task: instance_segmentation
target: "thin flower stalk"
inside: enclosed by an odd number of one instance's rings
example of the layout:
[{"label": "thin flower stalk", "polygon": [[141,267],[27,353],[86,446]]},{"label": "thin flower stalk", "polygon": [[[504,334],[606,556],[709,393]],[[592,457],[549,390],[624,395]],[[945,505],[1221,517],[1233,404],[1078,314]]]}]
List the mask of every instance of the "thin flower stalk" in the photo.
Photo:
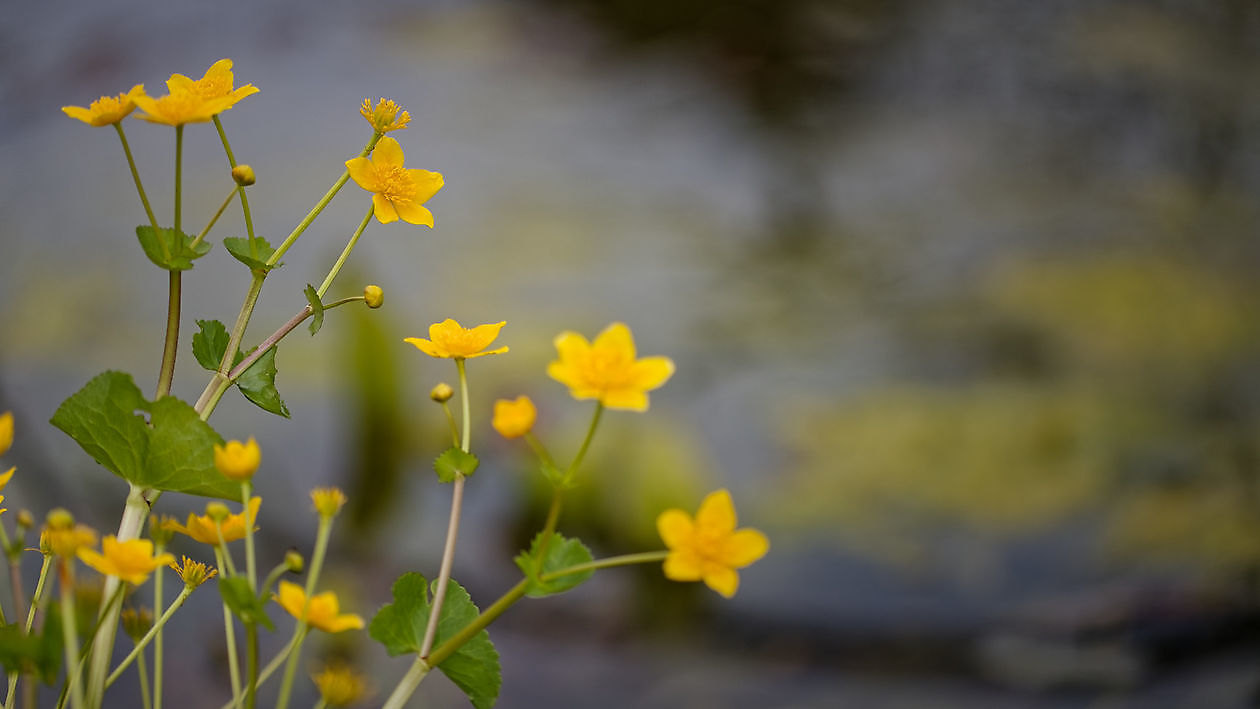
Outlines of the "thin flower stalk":
[{"label": "thin flower stalk", "polygon": [[237,189],[232,189],[215,213],[190,244],[190,248],[194,248],[203,241],[213,227],[231,202],[237,194]]},{"label": "thin flower stalk", "polygon": [[[259,688],[284,664],[290,653],[296,641],[297,635],[295,634],[286,646],[277,652],[276,656],[260,671],[256,684]],[[238,705],[244,699],[237,691],[231,700],[223,705],[220,709],[230,709]]]},{"label": "thin flower stalk", "polygon": [[365,216],[322,283],[317,290],[317,295],[322,299],[348,258],[371,219],[375,209],[374,205],[369,207]]},{"label": "thin flower stalk", "polygon": [[76,650],[79,646],[75,615],[74,594],[74,578],[73,563],[71,559],[62,558],[59,562],[60,575],[59,579],[63,638],[66,666],[66,684],[73,709],[83,709],[85,705],[83,688],[79,680],[79,665]]},{"label": "thin flower stalk", "polygon": [[[154,672],[152,688],[152,693],[154,700],[154,709],[161,709],[163,692],[163,674],[164,638],[161,623],[155,623],[155,627],[150,632],[156,630],[153,641],[154,651]],[[164,577],[163,569],[157,568],[154,574],[154,606],[155,612],[161,613],[164,619],[169,611],[164,611],[163,587]],[[164,545],[158,544],[154,553],[161,553]],[[144,658],[142,654],[139,659],[143,662]],[[147,690],[143,678],[142,685]],[[138,666],[138,671],[143,665]]]},{"label": "thin flower stalk", "polygon": [[[307,623],[299,620],[296,624],[294,637],[289,651],[279,696],[276,705],[276,709],[286,709],[289,700],[298,660],[309,627]],[[315,546],[304,592],[306,598],[310,599],[313,594],[321,572],[332,528],[333,516],[320,515],[320,519]]]},{"label": "thin flower stalk", "polygon": [[[225,630],[225,639],[228,656],[229,678],[234,699],[233,706],[239,706],[237,698],[241,696],[241,685],[233,619],[232,613],[225,599],[222,604]],[[215,547],[216,565],[221,569],[227,569],[224,563],[225,544],[221,544]]]},{"label": "thin flower stalk", "polygon": [[156,232],[159,228],[157,220],[146,194],[123,128],[121,121],[113,124],[120,139],[135,184],[142,204],[151,225]]},{"label": "thin flower stalk", "polygon": [[149,631],[138,641],[133,649],[108,676],[105,682],[106,687],[112,685],[130,665],[134,661],[141,655],[145,647],[157,637],[166,623],[184,603],[194,589],[186,586],[165,610]]},{"label": "thin flower stalk", "polygon": [[147,663],[143,654],[141,654],[136,661],[137,671],[137,676],[140,688],[142,705],[142,709],[153,709],[153,706],[147,670]]},{"label": "thin flower stalk", "polygon": [[[253,249],[255,236],[253,227],[252,216],[244,186],[238,185],[235,191],[239,193],[243,212],[243,216],[251,249],[251,255],[257,256]],[[238,166],[218,113],[212,119],[222,143],[227,158],[231,169]]]}]

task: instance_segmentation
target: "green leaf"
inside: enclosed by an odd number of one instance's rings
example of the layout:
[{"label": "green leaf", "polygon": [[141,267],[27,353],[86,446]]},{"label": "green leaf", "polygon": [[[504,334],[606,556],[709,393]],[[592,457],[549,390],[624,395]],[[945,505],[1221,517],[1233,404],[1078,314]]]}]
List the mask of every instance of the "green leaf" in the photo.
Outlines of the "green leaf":
[{"label": "green leaf", "polygon": [[274,632],[275,628],[265,610],[265,603],[253,593],[247,578],[239,577],[221,577],[218,582],[220,593],[229,609],[245,624],[257,623]]},{"label": "green leaf", "polygon": [[266,411],[288,418],[290,414],[275,385],[277,370],[275,363],[276,347],[273,346],[240,375],[236,383],[245,397]]},{"label": "green leaf", "polygon": [[160,228],[155,232],[152,226],[143,225],[136,228],[137,236],[146,255],[154,264],[166,270],[173,271],[190,270],[193,266],[193,261],[205,255],[211,250],[212,244],[203,240],[194,247],[192,243],[195,238],[170,228]]},{"label": "green leaf", "polygon": [[538,552],[542,537],[541,533],[535,537],[529,550],[516,556],[514,560],[529,581],[526,594],[531,597],[542,597],[563,592],[575,587],[586,580],[594,573],[590,570],[577,573],[563,575],[547,581],[540,580],[541,576],[559,571],[573,566],[592,562],[593,558],[588,548],[576,539],[566,539],[558,533],[553,532],[546,548],[545,557],[540,565],[538,561]]},{"label": "green leaf", "polygon": [[309,329],[312,336],[316,334],[322,326],[324,318],[324,307],[315,288],[308,284],[304,292],[309,305],[311,307],[313,316]]},{"label": "green leaf", "polygon": [[221,363],[230,340],[230,336],[224,324],[216,320],[196,320],[200,330],[192,336],[192,344],[194,356],[199,364],[204,368],[210,371],[216,371]]},{"label": "green leaf", "polygon": [[[96,461],[110,471],[135,484],[161,490],[232,499],[239,498],[239,485],[220,474],[213,464],[213,445],[224,441],[187,403],[169,395],[153,403],[146,401],[129,374],[111,371],[100,374],[60,405],[50,422],[69,435]],[[150,416],[148,423],[137,412],[148,412]]]},{"label": "green leaf", "polygon": [[[371,622],[369,628],[370,636],[384,645],[391,656],[419,652],[427,626],[431,606],[430,597],[432,589],[424,577],[417,573],[407,573],[400,577],[393,586],[394,602],[381,608]],[[483,629],[466,642],[437,667],[468,696],[475,709],[491,709],[497,699],[501,683],[501,673],[498,653],[489,639],[488,633]],[[439,647],[478,617],[479,611],[463,588],[453,580],[448,584],[435,636],[434,647]]]},{"label": "green leaf", "polygon": [[457,447],[452,447],[440,455],[434,462],[434,468],[441,482],[446,483],[453,482],[460,473],[466,477],[472,475],[478,467],[479,462],[476,456]]},{"label": "green leaf", "polygon": [[49,608],[40,634],[27,636],[18,623],[0,626],[0,662],[8,672],[25,671],[36,673],[45,684],[51,685],[57,680],[62,664],[63,639],[59,608],[54,605]]},{"label": "green leaf", "polygon": [[228,237],[223,240],[224,247],[235,258],[247,266],[254,272],[266,273],[283,265],[281,262],[269,266],[266,262],[273,254],[274,250],[263,237],[255,237],[251,245],[250,239],[239,237]]}]

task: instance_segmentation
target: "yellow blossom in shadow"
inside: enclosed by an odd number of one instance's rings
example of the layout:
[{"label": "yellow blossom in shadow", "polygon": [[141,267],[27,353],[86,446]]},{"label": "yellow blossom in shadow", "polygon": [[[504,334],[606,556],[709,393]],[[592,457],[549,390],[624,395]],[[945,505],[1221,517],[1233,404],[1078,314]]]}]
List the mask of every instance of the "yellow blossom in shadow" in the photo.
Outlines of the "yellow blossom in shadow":
[{"label": "yellow blossom in shadow", "polygon": [[278,603],[295,618],[323,631],[333,633],[351,629],[363,629],[365,620],[355,614],[341,614],[337,597],[331,590],[313,595],[308,600],[304,591],[300,586],[287,581],[281,581],[275,596]]},{"label": "yellow blossom in shadow", "polygon": [[0,456],[8,451],[12,444],[14,436],[14,419],[11,412],[6,412],[0,415]]},{"label": "yellow blossom in shadow", "polygon": [[537,410],[533,402],[528,396],[522,395],[513,400],[499,399],[494,404],[492,420],[492,427],[502,436],[509,439],[522,437],[531,431],[536,420]]},{"label": "yellow blossom in shadow", "polygon": [[229,109],[242,99],[259,91],[254,85],[248,84],[239,88],[234,88],[233,61],[225,58],[217,61],[209,67],[201,79],[194,80],[181,74],[173,74],[167,82],[168,89],[171,93],[182,92],[191,93],[207,101],[224,101],[225,103],[219,112]]},{"label": "yellow blossom in shadow", "polygon": [[230,479],[237,481],[246,481],[251,479],[260,464],[261,458],[260,449],[254,438],[250,437],[245,443],[236,440],[232,440],[223,445],[215,444],[213,448],[215,468],[222,474]]},{"label": "yellow blossom in shadow", "polygon": [[107,576],[116,576],[125,581],[134,585],[141,585],[155,569],[169,564],[174,561],[174,556],[168,552],[154,556],[154,544],[148,539],[136,539],[120,542],[112,534],[102,540],[102,552],[99,553],[89,548],[78,548],[77,553],[79,559],[92,568]]},{"label": "yellow blossom in shadow", "polygon": [[357,157],[345,162],[350,176],[362,188],[373,193],[374,214],[381,223],[390,223],[401,219],[409,223],[433,226],[433,215],[423,204],[443,187],[444,179],[440,173],[419,169],[404,169],[404,154],[397,141],[389,137],[383,137],[377,144],[370,158]]},{"label": "yellow blossom in shadow", "polygon": [[694,519],[683,510],[671,509],[662,512],[657,518],[657,528],[669,551],[663,567],[667,578],[677,581],[703,581],[710,588],[729,598],[737,591],[739,581],[736,569],[749,565],[762,557],[768,550],[770,542],[762,532],[749,528],[736,530],[736,516],[729,492],[722,489],[709,494],[703,501]]},{"label": "yellow blossom in shadow", "polygon": [[136,97],[145,95],[143,85],[138,83],[127,92],[114,96],[102,96],[86,108],[78,106],[64,106],[60,109],[68,116],[79,120],[96,127],[118,123],[135,109],[137,105],[135,101]]},{"label": "yellow blossom in shadow", "polygon": [[328,488],[317,488],[311,491],[310,495],[315,509],[321,517],[328,518],[334,517],[348,500],[340,489],[335,487]]},{"label": "yellow blossom in shadow", "polygon": [[497,337],[505,322],[479,325],[472,328],[464,328],[457,321],[448,318],[442,322],[433,324],[429,327],[429,339],[417,338],[405,338],[404,341],[413,345],[424,353],[436,358],[464,359],[509,352],[509,348],[505,346],[492,350],[485,350]]},{"label": "yellow blossom in shadow", "polygon": [[559,359],[548,364],[548,375],[569,387],[571,395],[577,399],[596,399],[608,408],[635,411],[647,411],[649,404],[647,392],[664,384],[674,372],[675,366],[671,358],[659,356],[636,359],[636,349],[630,329],[624,323],[614,322],[598,335],[593,343],[578,333],[568,331],[560,333],[554,340]]},{"label": "yellow blossom in shadow", "polygon": [[[216,532],[215,521],[209,514],[199,516],[189,512],[186,524],[181,525],[173,520],[168,520],[163,523],[164,528],[190,536],[196,541],[214,546],[219,545],[219,536]],[[250,500],[247,514],[244,510],[240,513],[226,515],[221,524],[222,537],[225,543],[245,538],[247,523],[254,526],[261,501],[260,497],[255,496]]]},{"label": "yellow blossom in shadow", "polygon": [[40,534],[40,551],[46,555],[55,555],[65,558],[73,557],[81,547],[91,547],[95,545],[98,537],[96,531],[86,525],[75,524],[70,514],[61,508],[49,512],[47,524]]},{"label": "yellow blossom in shadow", "polygon": [[331,707],[346,707],[354,704],[365,698],[367,691],[365,678],[346,665],[337,663],[326,667],[318,674],[313,676],[313,680],[317,687],[324,702]]},{"label": "yellow blossom in shadow", "polygon": [[375,131],[382,134],[390,131],[403,129],[407,128],[410,118],[409,114],[393,101],[380,98],[374,107],[369,99],[364,99],[359,113],[373,126]]}]

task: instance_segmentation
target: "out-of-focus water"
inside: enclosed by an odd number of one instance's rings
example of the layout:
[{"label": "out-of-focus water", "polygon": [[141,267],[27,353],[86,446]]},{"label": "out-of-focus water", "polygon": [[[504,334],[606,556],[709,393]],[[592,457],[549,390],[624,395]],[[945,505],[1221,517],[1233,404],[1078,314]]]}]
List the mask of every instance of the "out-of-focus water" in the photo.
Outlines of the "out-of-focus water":
[{"label": "out-of-focus water", "polygon": [[[397,99],[414,117],[399,137],[409,165],[443,172],[447,186],[430,202],[437,228],[372,224],[330,295],[353,295],[368,281],[385,287],[387,307],[369,314],[334,311],[317,338],[298,331],[280,347],[278,384],[294,417],[272,418],[230,393],[211,421],[224,436],[261,440],[264,566],[290,544],[309,550],[314,522],[301,501],[313,485],[340,484],[353,496],[328,576],[349,607],[370,616],[401,571],[435,572],[448,503],[427,472],[446,435],[426,392],[455,371],[400,342],[440,319],[508,323],[501,338],[512,354],[470,362],[483,468],[472,480],[455,573],[483,606],[516,580],[510,558],[542,516],[528,463],[483,424],[493,397],[530,393],[542,411],[538,432],[558,452],[576,449],[589,412],[544,375],[555,333],[628,322],[643,355],[669,354],[679,370],[645,414],[608,415],[562,527],[609,554],[655,546],[654,512],[730,487],[743,522],[770,534],[772,554],[745,571],[735,600],[662,582],[655,569],[609,571],[568,595],[518,606],[491,630],[505,665],[502,706],[1130,706],[1242,706],[1256,693],[1256,536],[1260,411],[1257,224],[1260,16],[1250,3],[869,3],[369,2],[321,7],[278,1],[203,4],[73,3],[8,8],[0,30],[0,408],[19,417],[9,507],[66,506],[102,530],[113,526],[124,490],[46,421],[62,400],[100,369],[125,369],[148,391],[157,371],[167,281],[137,250],[133,228],[143,220],[114,132],[69,121],[58,110],[143,83],[155,95],[172,71],[196,76],[225,55],[235,60],[236,80],[262,89],[222,117],[237,156],[260,175],[250,194],[257,231],[276,244],[320,196],[370,134],[356,110],[364,97]],[[368,195],[350,183],[268,280],[247,339],[255,343],[303,305],[302,287],[319,282],[367,207]],[[249,277],[219,245],[187,275],[177,395],[194,400],[205,380],[187,349],[196,318],[233,319]],[[214,129],[192,125],[185,142],[184,219],[199,225],[231,186]],[[127,133],[158,214],[170,215],[172,130],[128,120]],[[362,638],[315,644],[314,655],[342,652],[367,662],[383,695],[406,668]],[[171,686],[221,693],[222,661],[211,652],[198,665],[170,667]],[[174,632],[217,633],[214,597],[195,602]],[[459,692],[439,679],[420,691],[433,706],[461,706]],[[179,517],[204,501],[168,495],[158,508]],[[243,233],[233,204],[210,239]]]}]

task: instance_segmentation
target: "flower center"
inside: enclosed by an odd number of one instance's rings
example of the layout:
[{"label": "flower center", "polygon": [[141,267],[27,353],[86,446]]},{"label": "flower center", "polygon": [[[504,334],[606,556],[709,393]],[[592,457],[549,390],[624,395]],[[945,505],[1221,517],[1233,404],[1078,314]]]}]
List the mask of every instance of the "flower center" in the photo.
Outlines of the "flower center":
[{"label": "flower center", "polygon": [[379,188],[379,193],[392,202],[406,203],[412,201],[412,196],[414,192],[410,177],[402,166],[385,166],[377,168],[377,176]]},{"label": "flower center", "polygon": [[598,386],[613,388],[625,384],[630,380],[631,364],[620,352],[607,350],[594,350],[585,364],[585,373],[589,382]]}]

